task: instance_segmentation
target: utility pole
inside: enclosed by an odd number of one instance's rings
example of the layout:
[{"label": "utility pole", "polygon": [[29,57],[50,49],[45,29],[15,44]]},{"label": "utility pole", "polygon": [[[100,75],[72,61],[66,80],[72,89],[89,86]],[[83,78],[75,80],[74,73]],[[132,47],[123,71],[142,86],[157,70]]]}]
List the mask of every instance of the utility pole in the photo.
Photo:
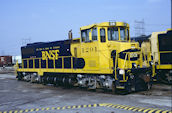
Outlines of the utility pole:
[{"label": "utility pole", "polygon": [[134,21],[135,23],[135,28],[134,26],[135,30],[135,36],[141,36],[145,35],[145,23],[143,18],[141,21],[136,20]]}]

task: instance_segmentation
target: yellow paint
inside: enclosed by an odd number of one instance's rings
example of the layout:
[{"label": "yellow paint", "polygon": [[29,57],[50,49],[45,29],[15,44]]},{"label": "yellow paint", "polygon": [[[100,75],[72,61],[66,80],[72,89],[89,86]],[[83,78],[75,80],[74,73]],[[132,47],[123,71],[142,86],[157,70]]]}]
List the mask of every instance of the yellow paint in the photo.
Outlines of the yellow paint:
[{"label": "yellow paint", "polygon": [[138,110],[139,112],[144,110],[145,109],[147,108],[141,108]]},{"label": "yellow paint", "polygon": [[69,109],[72,107],[70,106],[66,107]]},{"label": "yellow paint", "polygon": [[76,106],[72,106],[72,110],[74,108],[76,108]]},{"label": "yellow paint", "polygon": [[81,108],[81,105],[80,105],[78,106],[77,107],[77,108]]},{"label": "yellow paint", "polygon": [[51,108],[47,107],[46,110],[49,110]]},{"label": "yellow paint", "polygon": [[143,111],[143,113],[145,113],[153,108],[149,108]]},{"label": "yellow paint", "polygon": [[[167,32],[172,30],[172,29],[167,29],[167,31],[154,32],[152,33],[150,39],[149,37],[149,42],[147,43],[150,43],[151,49],[151,54],[153,57],[153,61],[152,59],[153,64],[152,69],[153,70],[152,77],[155,77],[157,73],[155,73],[155,69],[157,69],[157,71],[163,70],[165,69],[167,70],[172,69],[172,64],[161,64],[160,55],[160,54],[165,53],[172,53],[172,51],[160,51],[159,48],[159,42],[158,35],[162,34],[166,34]],[[165,36],[164,39],[165,41]],[[144,49],[143,51],[145,52]]]},{"label": "yellow paint", "polygon": [[46,109],[44,108],[40,109],[43,111]]},{"label": "yellow paint", "polygon": [[141,108],[136,108],[131,111],[135,111]]},{"label": "yellow paint", "polygon": [[123,109],[128,110],[126,109],[131,108],[127,106]]},{"label": "yellow paint", "polygon": [[131,110],[136,108],[135,107],[131,107],[127,110]]},{"label": "yellow paint", "polygon": [[97,107],[97,104],[92,105],[95,107]]},{"label": "yellow paint", "polygon": [[30,112],[34,111],[34,109],[31,109]]},{"label": "yellow paint", "polygon": [[[124,59],[119,58],[119,53],[128,49],[132,49],[132,47],[139,49],[139,44],[136,42],[131,42],[129,36],[129,40],[121,41],[120,34],[121,36],[120,30],[121,26],[125,31],[129,30],[129,26],[127,23],[121,22],[110,22],[102,22],[104,23],[95,24],[81,27],[80,30],[85,30],[89,29],[90,30],[89,35],[89,41],[87,42],[82,42],[80,37],[80,42],[74,42],[74,40],[79,40],[77,39],[73,39],[73,42],[71,41],[70,51],[72,56],[59,56],[59,51],[60,47],[51,47],[56,50],[50,50],[50,48],[37,48],[37,51],[41,51],[43,57],[39,58],[34,58],[35,59],[39,59],[39,68],[35,68],[35,66],[32,67],[34,68],[29,68],[29,63],[28,63],[27,64],[27,68],[19,68],[15,71],[20,72],[35,72],[39,74],[37,75],[43,76],[45,72],[62,73],[85,73],[90,74],[88,73],[95,74],[111,74],[112,76],[114,69],[115,71],[115,80],[118,80],[117,75],[117,69],[119,69],[130,70],[132,67],[132,63],[134,63],[141,66],[143,62],[139,59],[135,61],[132,61]],[[74,57],[81,58],[83,58],[85,62],[85,65],[83,69],[73,69],[73,59]],[[115,27],[118,29],[118,33],[119,39],[117,40],[109,40],[108,29],[108,28],[112,28],[110,27]],[[68,57],[72,58],[71,59],[71,69],[64,69],[64,58]],[[56,69],[55,66],[55,60],[59,60],[57,59],[62,58],[62,69]],[[100,29],[105,29],[105,42],[101,42]],[[92,34],[93,28],[97,28],[97,40],[92,40]],[[114,67],[113,61],[113,58],[111,58],[111,52],[116,49],[116,60],[115,58],[116,63]],[[48,66],[48,59],[53,60],[53,69],[49,69]],[[131,56],[140,54],[142,53],[139,52],[135,53],[126,53],[125,59],[126,57],[131,55]],[[41,68],[41,60],[45,60],[46,64],[46,70],[45,68]],[[119,76],[123,76],[123,79],[119,82],[127,82],[128,79],[125,74]],[[22,63],[25,60],[28,62],[30,60],[33,60],[33,58],[29,58],[27,59],[22,59]]]},{"label": "yellow paint", "polygon": [[20,110],[19,113],[23,113],[23,110]]},{"label": "yellow paint", "polygon": [[[163,110],[151,108],[140,108],[132,106],[121,105],[117,104],[105,103],[101,103],[99,104],[95,104],[83,105],[84,106],[82,107],[82,105],[75,106],[69,106],[57,107],[56,106],[57,110],[63,109],[62,110],[67,108],[69,109],[80,108],[93,107],[99,107],[97,106],[104,107],[108,107],[122,109],[130,111],[131,109],[131,111],[135,111],[147,113],[151,113],[153,112],[158,113],[162,112],[163,113],[172,113],[168,110]],[[28,109],[17,111],[18,110],[13,111],[13,110],[1,112],[0,113],[8,113],[12,112],[16,113],[20,112],[19,113],[27,112],[31,112],[35,110],[36,111],[43,110],[41,111],[46,110],[50,110],[50,108],[48,107],[46,108],[36,108],[28,110]],[[54,108],[56,107],[51,107],[52,110],[56,109]]]},{"label": "yellow paint", "polygon": [[57,107],[58,111],[60,108],[61,107]]},{"label": "yellow paint", "polygon": [[113,105],[112,108],[114,108],[118,105]]},{"label": "yellow paint", "polygon": [[62,109],[66,109],[65,105],[63,108],[62,106]]},{"label": "yellow paint", "polygon": [[50,108],[53,110],[56,108],[54,107]]},{"label": "yellow paint", "polygon": [[123,86],[116,86],[116,88],[121,89],[125,89],[125,87]]},{"label": "yellow paint", "polygon": [[38,107],[35,111],[39,111]]},{"label": "yellow paint", "polygon": [[26,109],[25,112],[28,112],[30,110]]},{"label": "yellow paint", "polygon": [[168,64],[166,65],[157,65],[157,69],[172,69],[172,65]]},{"label": "yellow paint", "polygon": [[82,106],[85,108],[88,106],[86,105]]},{"label": "yellow paint", "polygon": [[91,104],[89,104],[88,107],[91,107]]},{"label": "yellow paint", "polygon": [[119,108],[123,106],[119,105],[115,108]]},{"label": "yellow paint", "polygon": [[126,107],[125,106],[121,106],[118,108],[122,109]]},{"label": "yellow paint", "polygon": [[170,111],[167,110],[165,111],[161,112],[163,113],[168,113]]},{"label": "yellow paint", "polygon": [[150,111],[147,113],[152,113],[158,109],[154,109]]},{"label": "yellow paint", "polygon": [[60,50],[51,50],[47,51],[41,51],[42,55],[42,60],[47,60],[48,59],[53,60],[54,59],[58,60],[59,53],[58,55],[59,51]]}]

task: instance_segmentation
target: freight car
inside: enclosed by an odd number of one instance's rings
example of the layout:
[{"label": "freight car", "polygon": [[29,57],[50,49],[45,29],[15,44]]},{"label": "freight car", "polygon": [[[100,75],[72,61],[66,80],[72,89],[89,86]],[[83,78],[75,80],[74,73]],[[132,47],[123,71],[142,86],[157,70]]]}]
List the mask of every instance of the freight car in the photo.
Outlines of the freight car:
[{"label": "freight car", "polygon": [[[158,81],[156,80],[163,82],[163,83],[172,84],[172,44],[171,46],[172,38],[172,29],[168,29],[167,31],[155,32],[148,36],[144,36],[138,37],[133,38],[134,40],[139,42],[142,50],[143,54],[142,56],[146,56],[142,58],[147,60],[145,61],[148,61],[147,64],[148,65],[152,64],[152,69],[153,74],[152,74],[154,81]],[[153,63],[148,63],[151,62]]]},{"label": "freight car", "polygon": [[58,41],[50,42],[41,42],[29,44],[25,46],[21,47],[22,59],[22,66],[20,66],[16,69],[17,75],[18,80],[24,80],[34,82],[38,82],[46,84],[51,84],[67,86],[71,85],[72,86],[84,87],[90,89],[97,89],[99,88],[107,90],[111,90],[114,92],[119,91],[130,92],[135,91],[146,90],[151,88],[151,69],[143,65],[141,50],[140,50],[138,42],[131,42],[129,34],[129,24],[122,22],[105,22],[96,24],[80,27],[80,38],[72,39],[70,30],[70,38],[67,40]]},{"label": "freight car", "polygon": [[12,56],[0,56],[0,67],[5,66],[11,66],[12,64]]}]

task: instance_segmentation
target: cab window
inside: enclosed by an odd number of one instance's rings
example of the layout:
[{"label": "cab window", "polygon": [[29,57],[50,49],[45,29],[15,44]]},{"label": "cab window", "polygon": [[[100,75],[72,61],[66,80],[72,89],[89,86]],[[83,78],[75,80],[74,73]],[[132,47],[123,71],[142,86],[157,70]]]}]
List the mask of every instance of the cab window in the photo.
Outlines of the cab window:
[{"label": "cab window", "polygon": [[86,39],[86,33],[84,29],[82,32],[81,30],[81,35],[82,41],[83,43]]},{"label": "cab window", "polygon": [[117,27],[110,27],[112,28],[108,28],[108,40],[119,40],[118,29]]},{"label": "cab window", "polygon": [[105,31],[104,27],[103,29],[102,27],[100,30],[100,36],[101,42],[106,42]]},{"label": "cab window", "polygon": [[82,30],[81,32],[81,36],[82,42],[86,42],[89,41],[89,35],[90,29],[86,30]]},{"label": "cab window", "polygon": [[126,40],[125,33],[125,28],[121,27],[120,28],[120,40],[122,41]]},{"label": "cab window", "polygon": [[92,40],[97,40],[97,28],[93,28],[92,31]]}]

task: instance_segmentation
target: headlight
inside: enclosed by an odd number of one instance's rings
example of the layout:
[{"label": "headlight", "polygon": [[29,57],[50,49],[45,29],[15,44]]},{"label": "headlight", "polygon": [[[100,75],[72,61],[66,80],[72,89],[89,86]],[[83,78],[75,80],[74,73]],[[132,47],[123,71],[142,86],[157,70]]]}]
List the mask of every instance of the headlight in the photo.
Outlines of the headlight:
[{"label": "headlight", "polygon": [[119,72],[119,74],[123,74],[122,75],[126,72],[124,70],[120,69]]},{"label": "headlight", "polygon": [[170,70],[170,73],[172,73],[172,70]]},{"label": "headlight", "polygon": [[111,26],[115,26],[116,24],[116,22],[109,22],[110,27]]},{"label": "headlight", "polygon": [[135,49],[135,46],[131,46],[131,49]]},{"label": "headlight", "polygon": [[131,44],[131,49],[135,49],[135,47],[136,49],[135,44]]},{"label": "headlight", "polygon": [[136,68],[138,66],[134,63],[132,63],[132,68]]},{"label": "headlight", "polygon": [[80,74],[77,75],[78,78],[82,78],[84,76]]}]

